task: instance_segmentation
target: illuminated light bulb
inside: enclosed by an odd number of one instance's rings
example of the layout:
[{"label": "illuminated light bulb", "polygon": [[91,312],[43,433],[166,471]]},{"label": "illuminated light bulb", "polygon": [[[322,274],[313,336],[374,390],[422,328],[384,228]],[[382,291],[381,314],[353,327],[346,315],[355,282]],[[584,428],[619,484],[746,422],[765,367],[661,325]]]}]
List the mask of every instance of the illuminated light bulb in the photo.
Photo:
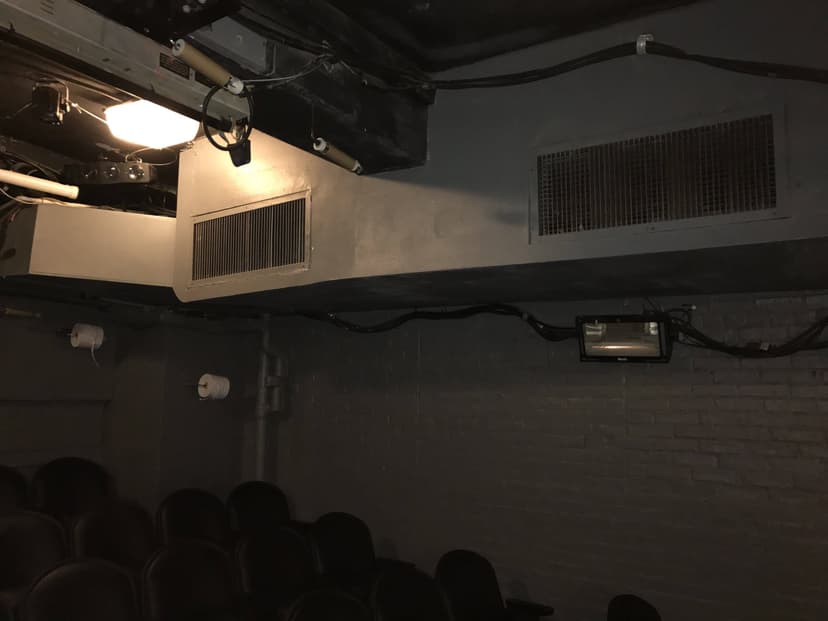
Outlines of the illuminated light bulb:
[{"label": "illuminated light bulb", "polygon": [[199,122],[190,118],[146,100],[139,100],[110,107],[105,111],[106,121],[112,135],[117,139],[134,144],[159,149],[192,141],[198,133]]}]

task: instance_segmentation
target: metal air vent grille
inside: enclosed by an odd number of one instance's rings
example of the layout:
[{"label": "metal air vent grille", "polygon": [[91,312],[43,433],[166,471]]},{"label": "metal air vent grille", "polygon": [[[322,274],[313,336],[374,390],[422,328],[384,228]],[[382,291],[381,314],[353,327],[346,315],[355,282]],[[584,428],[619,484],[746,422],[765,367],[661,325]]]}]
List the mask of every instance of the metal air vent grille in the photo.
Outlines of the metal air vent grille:
[{"label": "metal air vent grille", "polygon": [[262,206],[196,222],[193,228],[193,249],[192,278],[194,282],[233,275],[280,268],[307,267],[309,202],[306,196],[277,203],[267,202]]},{"label": "metal air vent grille", "polygon": [[542,236],[775,209],[777,205],[777,187],[773,115],[760,116],[594,146],[539,155],[537,159],[538,207],[538,233]]}]

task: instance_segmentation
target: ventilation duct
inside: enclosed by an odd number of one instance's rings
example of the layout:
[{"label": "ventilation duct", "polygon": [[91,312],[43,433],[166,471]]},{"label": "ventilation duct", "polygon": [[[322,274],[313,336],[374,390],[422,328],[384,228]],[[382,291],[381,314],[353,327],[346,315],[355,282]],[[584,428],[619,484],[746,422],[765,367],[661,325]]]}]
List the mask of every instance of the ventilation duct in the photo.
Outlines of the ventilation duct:
[{"label": "ventilation duct", "polygon": [[198,217],[193,222],[191,285],[208,284],[264,273],[277,274],[307,269],[309,262],[309,238],[310,194],[306,193],[279,197]]},{"label": "ventilation duct", "polygon": [[175,234],[175,219],[166,217],[85,207],[73,207],[45,202],[22,210],[8,226],[4,240],[0,240],[0,276],[45,276],[164,287],[172,286]]},{"label": "ventilation duct", "polygon": [[537,158],[537,231],[540,237],[596,230],[748,214],[773,217],[777,206],[777,186],[774,118],[769,114],[618,141],[540,154]]}]

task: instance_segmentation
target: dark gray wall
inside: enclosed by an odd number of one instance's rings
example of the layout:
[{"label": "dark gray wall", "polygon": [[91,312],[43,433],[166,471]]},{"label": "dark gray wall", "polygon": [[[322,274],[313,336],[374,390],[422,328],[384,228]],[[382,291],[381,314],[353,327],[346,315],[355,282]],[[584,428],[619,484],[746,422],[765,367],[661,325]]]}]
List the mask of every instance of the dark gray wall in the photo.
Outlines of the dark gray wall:
[{"label": "dark gray wall", "polygon": [[[670,365],[601,365],[579,363],[576,343],[547,344],[517,319],[487,317],[458,322],[416,323],[383,335],[356,335],[310,321],[278,321],[274,347],[290,354],[290,416],[279,428],[279,460],[273,474],[293,498],[299,519],[313,519],[325,511],[346,510],[365,518],[372,529],[380,552],[400,555],[431,572],[440,554],[460,546],[478,550],[494,560],[505,592],[529,596],[557,606],[561,621],[600,620],[611,595],[630,591],[648,597],[669,620],[818,619],[828,611],[825,562],[828,537],[828,388],[828,354],[817,352],[772,361],[744,361],[681,346]],[[827,311],[828,295],[742,296],[668,300],[665,304],[697,303],[697,324],[717,337],[735,341],[784,340]],[[565,325],[578,313],[641,311],[639,299],[560,305],[529,305],[542,319]]]},{"label": "dark gray wall", "polygon": [[83,309],[73,312],[61,306],[2,299],[0,304],[44,313],[42,320],[0,319],[0,342],[2,346],[0,357],[0,460],[29,473],[38,465],[55,457],[70,454],[96,459],[103,459],[107,427],[106,406],[112,400],[115,377],[115,351],[118,341],[117,331],[107,330],[107,345],[97,355],[100,368],[95,365],[88,351],[72,350],[67,336],[58,333],[71,328],[76,321],[101,323],[101,316]]},{"label": "dark gray wall", "polygon": [[[203,487],[222,496],[242,477],[242,437],[246,418],[252,413],[258,352],[254,327],[244,322],[212,322],[163,316],[150,312],[122,312],[100,313],[81,307],[5,298],[0,303],[41,313],[43,318],[27,320],[0,319],[0,342],[4,343],[0,364],[0,463],[16,466],[30,476],[39,465],[60,456],[77,455],[101,462],[113,472],[122,495],[136,499],[152,510],[168,491],[187,486]],[[72,350],[67,336],[57,334],[79,321],[103,325],[108,339],[96,355],[101,367],[96,367],[87,351]],[[220,402],[200,402],[195,391],[199,376],[206,372],[229,376],[233,384],[229,398]]]}]

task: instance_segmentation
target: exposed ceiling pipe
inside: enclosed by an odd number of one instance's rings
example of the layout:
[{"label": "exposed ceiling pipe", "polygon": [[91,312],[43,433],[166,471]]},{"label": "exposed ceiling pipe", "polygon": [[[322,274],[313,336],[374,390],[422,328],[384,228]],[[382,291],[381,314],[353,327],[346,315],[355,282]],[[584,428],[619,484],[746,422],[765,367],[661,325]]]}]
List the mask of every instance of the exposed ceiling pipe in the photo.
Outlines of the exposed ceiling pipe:
[{"label": "exposed ceiling pipe", "polygon": [[262,316],[261,342],[255,414],[255,479],[264,481],[267,449],[268,414],[269,406],[268,392],[270,357],[270,315],[266,314]]},{"label": "exposed ceiling pipe", "polygon": [[0,183],[3,183],[24,188],[29,190],[63,197],[74,200],[78,198],[79,192],[79,187],[68,185],[4,169],[0,169]]}]

